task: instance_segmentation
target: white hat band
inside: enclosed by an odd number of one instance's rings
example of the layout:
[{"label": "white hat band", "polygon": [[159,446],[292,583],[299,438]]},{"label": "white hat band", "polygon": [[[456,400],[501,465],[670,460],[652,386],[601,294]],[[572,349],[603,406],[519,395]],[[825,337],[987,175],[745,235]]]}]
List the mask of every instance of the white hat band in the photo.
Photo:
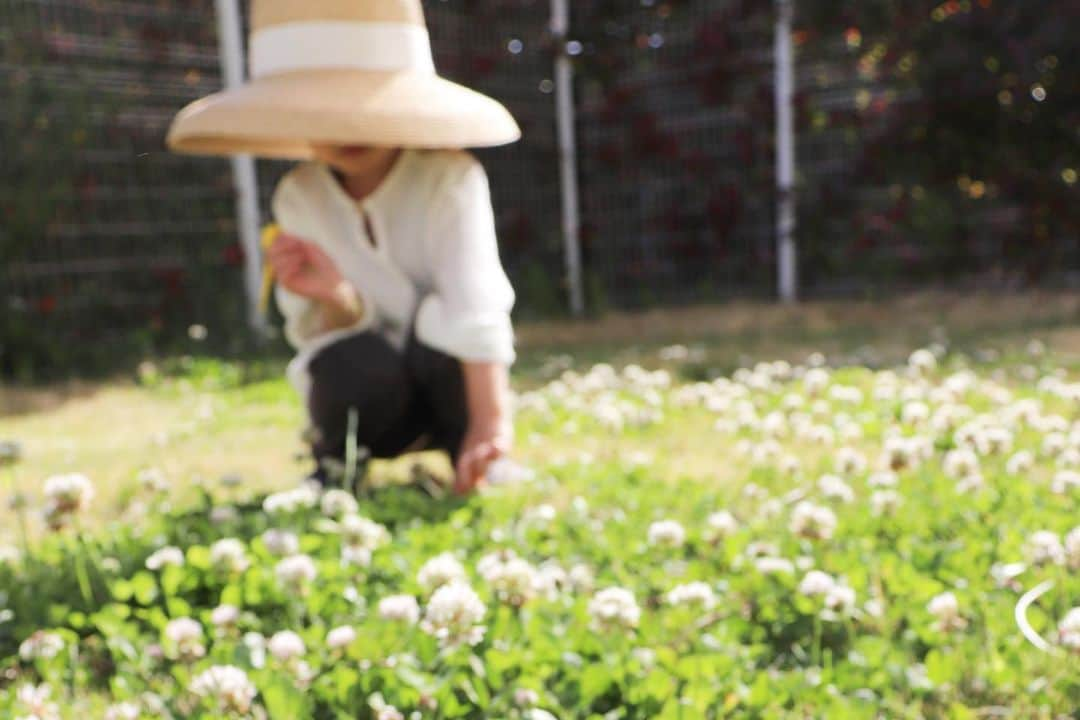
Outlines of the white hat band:
[{"label": "white hat band", "polygon": [[331,69],[345,68],[372,71],[408,71],[433,75],[435,71],[428,31],[423,26],[400,23],[370,23],[339,21],[315,21],[279,24],[252,32],[250,48],[250,73],[254,78],[298,70]]}]

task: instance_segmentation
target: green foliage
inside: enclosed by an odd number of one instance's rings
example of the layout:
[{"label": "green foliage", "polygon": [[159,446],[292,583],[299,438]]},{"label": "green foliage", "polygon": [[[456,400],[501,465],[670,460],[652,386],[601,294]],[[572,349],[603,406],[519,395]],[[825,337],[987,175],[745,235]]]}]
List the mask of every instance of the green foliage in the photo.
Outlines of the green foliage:
[{"label": "green foliage", "polygon": [[[530,481],[496,484],[472,499],[434,498],[412,486],[364,487],[358,514],[384,526],[389,538],[372,542],[370,559],[349,560],[341,514],[328,499],[299,488],[264,499],[231,484],[204,490],[194,507],[173,508],[166,496],[142,493],[134,499],[144,508],[98,534],[65,530],[46,537],[25,556],[0,560],[0,712],[26,712],[15,694],[24,683],[48,683],[72,712],[99,697],[137,702],[149,715],[207,720],[224,716],[213,700],[194,695],[195,679],[214,665],[243,668],[268,718],[370,718],[389,706],[433,718],[643,718],[976,717],[984,707],[1009,707],[1021,717],[1072,712],[1080,689],[1062,645],[1046,655],[1023,640],[1012,615],[1020,591],[1050,578],[1056,587],[1027,613],[1035,630],[1056,645],[1056,626],[1080,596],[1074,556],[1042,562],[1032,554],[1032,535],[1045,530],[1061,538],[1075,526],[1076,487],[1057,487],[1076,451],[1047,445],[1073,412],[1072,385],[1047,379],[1035,386],[1018,378],[1058,378],[1046,359],[972,370],[960,358],[939,371],[924,352],[903,374],[847,368],[828,373],[774,364],[707,383],[676,384],[667,373],[597,366],[585,375],[568,374],[524,398],[519,420],[520,436],[547,439],[574,432],[580,448],[619,447],[620,451],[550,459]],[[383,618],[378,603],[390,595],[411,594],[430,610],[433,594],[419,570],[444,551],[456,556],[485,607],[483,640],[447,646],[421,626]],[[653,459],[630,448],[654,448],[699,423],[715,424],[716,464],[733,467],[739,482],[718,485],[712,470],[660,474]],[[556,585],[529,582],[518,600],[489,569],[497,552],[511,552],[535,571],[561,569]],[[632,621],[600,623],[592,606],[603,589],[626,588],[641,614]],[[811,568],[827,574],[854,599],[835,605],[803,587]],[[794,520],[807,499],[835,517],[836,528],[814,535]],[[309,556],[316,577],[291,586],[280,575],[280,554]],[[262,644],[280,631],[295,631],[306,648],[299,657],[280,658]],[[199,651],[187,656],[169,624],[180,617],[200,623]],[[191,365],[199,388],[231,387],[237,380],[213,365]],[[671,590],[703,582],[716,604],[673,603]],[[245,562],[235,566],[220,562],[220,539],[239,539]],[[19,649],[43,629],[61,649],[52,654]],[[947,591],[956,595],[957,616],[943,616],[929,604]],[[981,475],[958,472],[956,450],[970,448]],[[1032,467],[1017,471],[1012,458],[1017,450],[1033,450]],[[268,530],[292,532],[296,546],[281,550]],[[334,648],[327,633],[350,627],[356,637]],[[887,450],[896,436],[920,442],[898,455]],[[180,565],[147,561],[171,545]],[[897,477],[886,482],[866,460],[894,467]],[[235,606],[236,621],[215,621],[215,608]],[[880,494],[890,482],[900,505],[889,510]],[[675,521],[685,534],[662,534],[658,521]],[[1003,563],[1025,563],[1017,577],[1001,576]]]}]

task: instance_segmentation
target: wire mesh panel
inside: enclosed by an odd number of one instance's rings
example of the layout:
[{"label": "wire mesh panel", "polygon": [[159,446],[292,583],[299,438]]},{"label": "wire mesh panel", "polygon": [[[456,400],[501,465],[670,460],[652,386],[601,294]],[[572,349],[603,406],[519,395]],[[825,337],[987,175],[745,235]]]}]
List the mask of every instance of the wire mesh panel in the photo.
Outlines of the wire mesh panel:
[{"label": "wire mesh panel", "polygon": [[809,295],[840,295],[962,282],[988,288],[1042,284],[1076,284],[1080,214],[1076,169],[1080,163],[1080,48],[1074,29],[1080,21],[1080,4],[1066,0],[1033,3],[1014,0],[920,2],[799,3],[799,164],[802,175],[799,230],[803,286]]},{"label": "wire mesh panel", "polygon": [[[246,339],[242,281],[243,250],[237,241],[233,184],[227,160],[178,156],[164,150],[164,137],[172,117],[184,104],[221,88],[214,2],[81,2],[77,0],[0,0],[0,129],[4,151],[0,156],[0,261],[0,300],[0,375],[43,376],[55,369],[83,371],[102,368],[132,353],[189,345],[188,333],[219,350]],[[557,179],[549,91],[543,84],[552,58],[546,40],[546,3],[521,0],[480,6],[462,1],[427,3],[438,64],[445,74],[504,100],[521,123],[528,139],[524,144],[480,153],[490,173],[505,261],[519,291],[521,308],[556,310],[561,307]],[[277,162],[259,163],[264,216],[276,181],[290,164]]]},{"label": "wire mesh panel", "polygon": [[[504,102],[523,129],[523,141],[505,147],[474,151],[488,171],[503,263],[518,293],[517,317],[560,313],[566,304],[562,270],[558,166],[551,81],[553,57],[548,30],[549,0],[426,0],[424,6],[439,74]],[[259,162],[260,188],[266,210],[275,185],[292,164],[277,162]]]},{"label": "wire mesh panel", "polygon": [[596,1],[575,3],[574,27],[581,44],[569,47],[571,54],[580,54],[582,191],[585,214],[585,254],[593,305],[637,306],[659,302],[703,301],[738,294],[767,293],[772,284],[773,236],[771,54],[771,15],[754,8],[761,3],[704,1],[619,3]]},{"label": "wire mesh panel", "polygon": [[518,294],[516,318],[560,313],[566,307],[562,252],[558,152],[555,133],[555,107],[552,95],[553,56],[549,28],[550,0],[438,0],[424,3],[440,74],[503,101],[522,127],[523,140],[515,144],[476,152],[490,174],[502,260]]},{"label": "wire mesh panel", "polygon": [[0,315],[0,366],[5,374],[47,374],[51,366],[82,369],[111,362],[120,344],[136,348],[163,340],[172,328],[184,333],[192,323],[213,321],[222,327],[234,305],[221,302],[221,287],[235,288],[231,260],[224,252],[235,232],[227,162],[188,159],[164,152],[163,139],[168,122],[179,106],[220,86],[212,2],[158,3],[3,0],[0,4],[0,146],[0,184],[3,311]]},{"label": "wire mesh panel", "polygon": [[[566,310],[552,70],[556,52],[568,51],[575,63],[584,267],[590,309],[707,301],[735,295],[773,296],[775,286],[774,191],[773,3],[754,0],[573,0],[569,43],[558,49],[549,35],[549,0],[425,0],[440,73],[504,101],[524,128],[522,143],[478,153],[489,171],[504,262],[518,291],[518,317]],[[804,296],[846,295],[977,278],[986,286],[1076,283],[1080,262],[1080,44],[1071,31],[1080,24],[1080,5],[1073,0],[927,0],[838,3],[833,0],[799,0],[796,31],[800,281]],[[0,0],[0,315],[0,374],[17,376],[111,362],[120,350],[167,349],[171,338],[208,335],[219,346],[244,338],[243,252],[238,244],[230,164],[223,159],[179,157],[164,150],[166,126],[180,106],[221,87],[214,4],[208,0]],[[264,218],[276,183],[289,163],[258,163]]]}]

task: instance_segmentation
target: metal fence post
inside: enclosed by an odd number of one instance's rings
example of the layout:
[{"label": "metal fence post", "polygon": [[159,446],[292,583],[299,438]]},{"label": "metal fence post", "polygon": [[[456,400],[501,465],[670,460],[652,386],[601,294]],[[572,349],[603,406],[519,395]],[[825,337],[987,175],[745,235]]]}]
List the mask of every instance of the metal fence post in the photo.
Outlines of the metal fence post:
[{"label": "metal fence post", "polygon": [[555,92],[562,203],[562,223],[570,309],[574,317],[581,317],[585,311],[580,240],[580,215],[575,126],[575,107],[573,91],[573,66],[566,50],[566,43],[570,21],[569,0],[551,0],[551,30],[556,42],[557,53],[555,63]]},{"label": "metal fence post", "polygon": [[[236,217],[240,240],[244,251],[244,285],[249,325],[257,334],[264,335],[267,330],[267,325],[259,310],[259,292],[261,281],[261,249],[259,243],[259,216],[257,178],[254,158],[250,155],[235,155],[231,159],[236,200]],[[216,0],[219,47],[225,88],[233,88],[242,84],[245,76],[245,66],[240,11],[237,0]]]},{"label": "metal fence post", "polygon": [[798,296],[796,234],[795,142],[793,108],[794,62],[792,44],[792,23],[794,11],[794,0],[776,0],[777,14],[775,30],[775,93],[776,115],[776,176],[778,201],[777,214],[777,248],[779,296],[784,303],[794,303]]}]

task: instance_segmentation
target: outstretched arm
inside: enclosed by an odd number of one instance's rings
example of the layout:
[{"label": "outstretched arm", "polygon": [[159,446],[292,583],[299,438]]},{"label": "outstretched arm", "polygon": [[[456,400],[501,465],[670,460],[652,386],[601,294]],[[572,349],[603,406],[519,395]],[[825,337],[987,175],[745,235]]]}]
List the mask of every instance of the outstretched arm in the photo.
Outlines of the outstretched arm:
[{"label": "outstretched arm", "polygon": [[513,442],[513,429],[510,405],[509,374],[506,365],[494,362],[467,362],[462,363],[464,375],[469,424],[459,455],[456,470],[455,491],[462,494],[470,492],[482,482],[491,463],[510,452]]}]

